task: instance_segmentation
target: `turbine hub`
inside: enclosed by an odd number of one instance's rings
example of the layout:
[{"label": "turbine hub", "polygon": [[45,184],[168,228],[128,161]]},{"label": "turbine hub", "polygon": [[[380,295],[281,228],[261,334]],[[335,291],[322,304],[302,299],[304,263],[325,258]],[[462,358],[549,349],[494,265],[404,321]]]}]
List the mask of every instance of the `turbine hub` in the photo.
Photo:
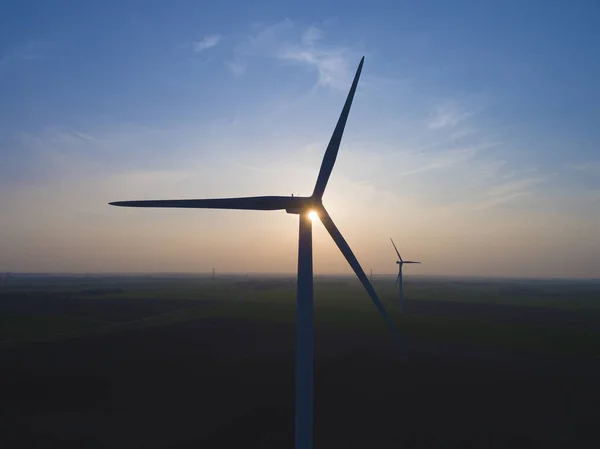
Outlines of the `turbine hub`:
[{"label": "turbine hub", "polygon": [[308,211],[313,210],[319,209],[322,204],[320,200],[315,198],[311,196],[312,197],[293,197],[294,202],[294,206],[286,209],[286,212],[290,214],[301,214]]}]

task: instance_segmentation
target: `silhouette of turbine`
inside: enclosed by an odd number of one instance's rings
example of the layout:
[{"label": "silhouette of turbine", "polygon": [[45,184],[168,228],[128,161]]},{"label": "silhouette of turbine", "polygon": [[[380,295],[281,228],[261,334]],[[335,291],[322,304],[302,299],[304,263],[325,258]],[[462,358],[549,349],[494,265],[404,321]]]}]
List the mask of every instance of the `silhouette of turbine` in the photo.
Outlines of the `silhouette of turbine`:
[{"label": "silhouette of turbine", "polygon": [[399,285],[399,309],[401,313],[403,310],[403,284],[402,269],[404,264],[419,264],[422,262],[412,261],[404,261],[401,256],[393,241],[390,236],[390,239],[393,245],[399,259],[396,263],[397,263],[399,268],[399,272],[395,283],[395,287]]},{"label": "silhouette of turbine", "polygon": [[312,210],[317,213],[319,218],[359,279],[387,324],[400,342],[400,338],[388,314],[348,244],[322,204],[322,197],[334,165],[364,61],[364,56],[360,62],[348,95],[324,156],[313,193],[310,197],[292,196],[272,196],[233,198],[125,201],[108,203],[116,206],[141,207],[190,208],[230,209],[249,210],[285,210],[288,214],[299,214],[299,240],[297,286],[296,362],[295,433],[295,449],[310,449],[313,445],[313,402],[314,354],[312,223],[309,214]]}]

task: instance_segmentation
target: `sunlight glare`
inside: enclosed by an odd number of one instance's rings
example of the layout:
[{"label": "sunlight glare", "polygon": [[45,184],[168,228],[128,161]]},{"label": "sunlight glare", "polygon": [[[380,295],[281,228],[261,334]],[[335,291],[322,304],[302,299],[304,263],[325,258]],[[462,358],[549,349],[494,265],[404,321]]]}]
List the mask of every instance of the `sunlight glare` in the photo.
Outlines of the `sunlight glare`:
[{"label": "sunlight glare", "polygon": [[313,210],[309,212],[308,217],[313,221],[317,220],[318,218],[318,213],[315,211]]}]

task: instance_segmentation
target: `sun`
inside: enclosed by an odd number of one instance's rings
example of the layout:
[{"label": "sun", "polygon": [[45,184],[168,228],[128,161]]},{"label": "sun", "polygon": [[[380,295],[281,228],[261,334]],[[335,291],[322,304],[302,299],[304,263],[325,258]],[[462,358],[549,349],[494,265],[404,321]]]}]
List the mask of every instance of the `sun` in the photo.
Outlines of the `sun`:
[{"label": "sun", "polygon": [[318,218],[319,217],[317,212],[313,210],[312,210],[308,213],[308,217],[313,221],[317,220]]}]

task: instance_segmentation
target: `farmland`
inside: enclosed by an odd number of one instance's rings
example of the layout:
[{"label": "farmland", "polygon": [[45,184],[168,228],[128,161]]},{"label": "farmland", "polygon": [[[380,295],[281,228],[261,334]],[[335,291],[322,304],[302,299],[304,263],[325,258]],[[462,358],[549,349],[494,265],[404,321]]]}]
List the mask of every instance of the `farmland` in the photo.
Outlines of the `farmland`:
[{"label": "farmland", "polygon": [[[5,447],[170,447],[292,447],[293,437],[295,278],[287,276],[173,276],[39,276],[14,275],[0,284],[0,362],[3,368],[3,421],[7,426]],[[338,276],[315,278],[316,357],[315,398],[315,447],[581,447],[591,442],[600,392],[597,382],[600,371],[600,284],[589,281],[476,280],[411,278],[405,279],[406,314],[396,313],[393,277],[374,277],[374,285],[404,339],[400,348],[355,278]]]}]

